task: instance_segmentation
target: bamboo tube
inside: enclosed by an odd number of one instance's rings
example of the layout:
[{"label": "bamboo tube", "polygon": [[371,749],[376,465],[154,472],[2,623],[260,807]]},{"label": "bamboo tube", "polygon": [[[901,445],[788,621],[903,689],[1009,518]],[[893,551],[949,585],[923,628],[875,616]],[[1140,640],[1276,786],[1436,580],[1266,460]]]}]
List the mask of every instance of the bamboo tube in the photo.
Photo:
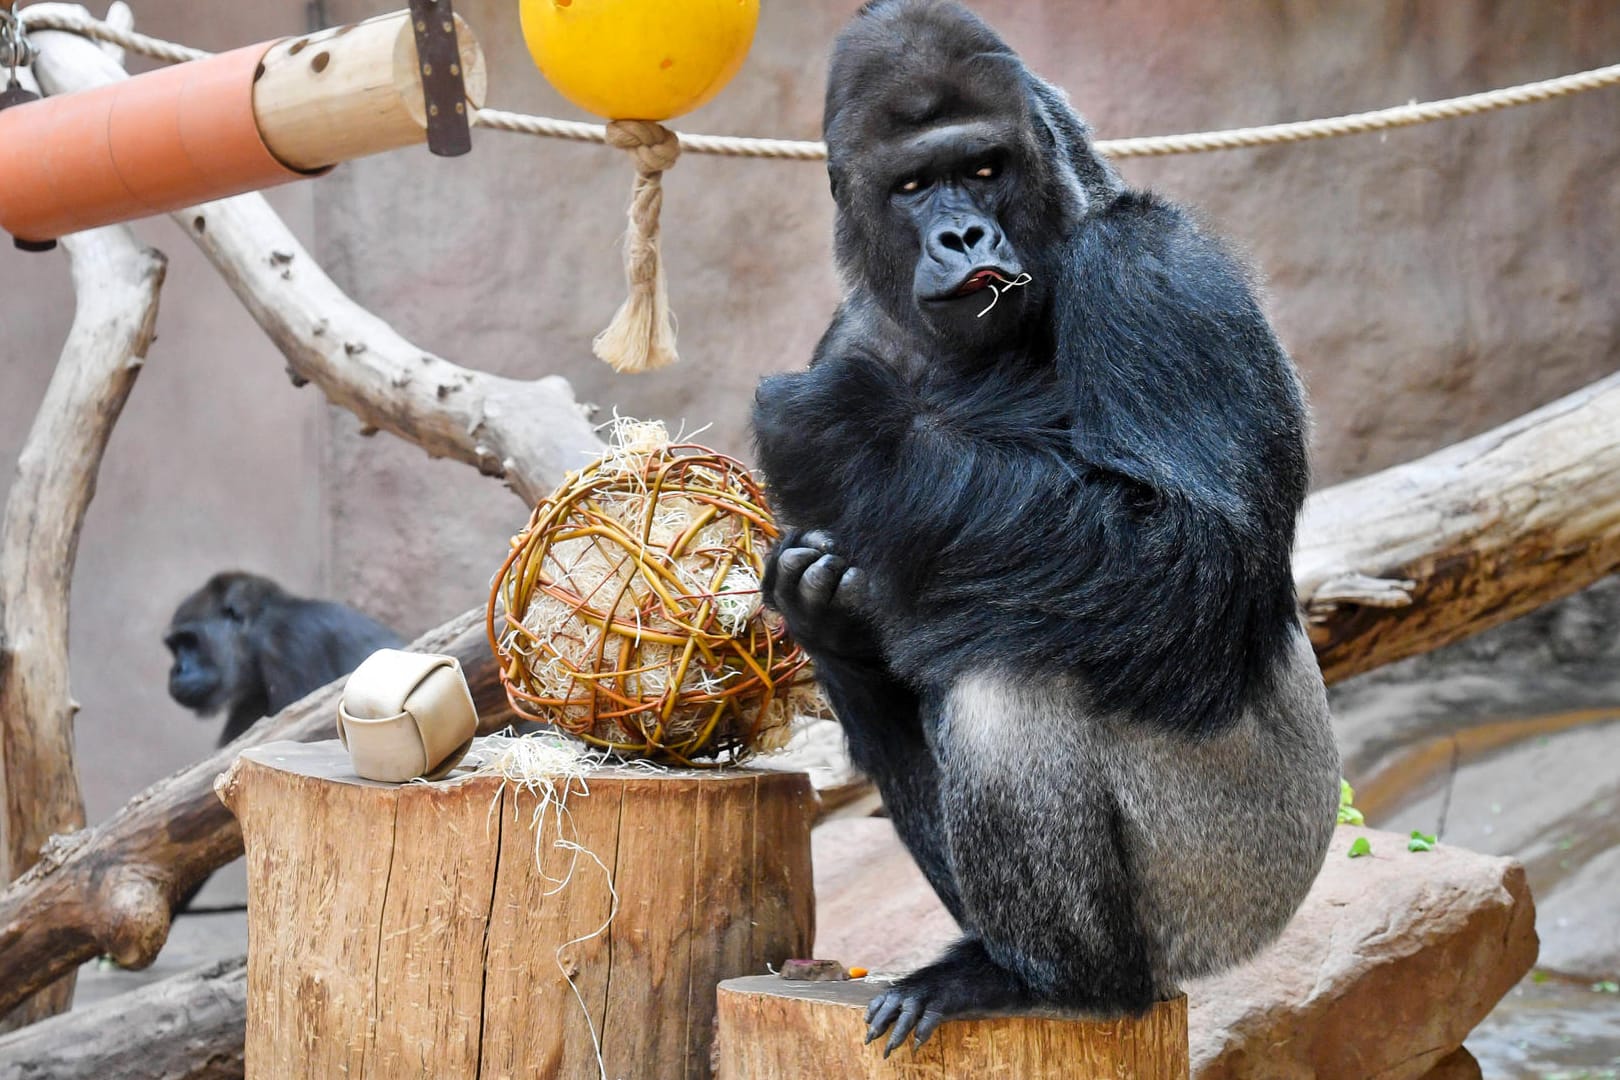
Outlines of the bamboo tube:
[{"label": "bamboo tube", "polygon": [[[352,25],[278,42],[270,47],[253,89],[253,110],[265,142],[278,159],[293,169],[308,171],[425,141],[427,119],[415,40],[409,12],[401,11]],[[459,103],[464,109],[482,107],[487,91],[487,71],[483,54],[469,26],[457,16],[456,31],[467,101]]]}]

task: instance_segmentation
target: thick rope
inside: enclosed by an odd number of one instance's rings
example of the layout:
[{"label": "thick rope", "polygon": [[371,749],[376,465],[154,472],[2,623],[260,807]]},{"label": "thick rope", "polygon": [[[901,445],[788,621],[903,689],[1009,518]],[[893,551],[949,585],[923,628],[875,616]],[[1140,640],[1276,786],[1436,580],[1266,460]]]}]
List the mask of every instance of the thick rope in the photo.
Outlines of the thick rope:
[{"label": "thick rope", "polygon": [[606,143],[633,155],[637,173],[628,214],[630,223],[625,242],[625,269],[629,294],[609,324],[592,342],[595,355],[621,373],[637,373],[666,366],[677,361],[674,320],[668,304],[666,282],[659,250],[659,220],[663,197],[661,175],[675,164],[682,150],[675,133],[654,121],[620,120],[606,125]]},{"label": "thick rope", "polygon": [[41,11],[31,8],[25,8],[17,13],[28,30],[58,30],[76,33],[86,37],[115,44],[133,52],[170,63],[180,63],[210,57],[210,52],[155,38],[111,25],[101,20],[57,11]]},{"label": "thick rope", "polygon": [[[1620,63],[1547,80],[1457,97],[1336,117],[1222,131],[1097,141],[1095,150],[1112,158],[1148,157],[1274,145],[1382,131],[1510,108],[1620,85]],[[27,7],[18,14],[30,30],[65,30],[122,46],[131,51],[170,62],[181,62],[211,55],[206,52],[114,27],[93,18],[48,12],[34,14]],[[823,160],[827,154],[823,142],[687,134],[679,133],[679,147],[686,151],[727,156],[795,160]],[[474,112],[473,126],[523,134],[599,143],[608,141],[605,126],[488,109]]]}]

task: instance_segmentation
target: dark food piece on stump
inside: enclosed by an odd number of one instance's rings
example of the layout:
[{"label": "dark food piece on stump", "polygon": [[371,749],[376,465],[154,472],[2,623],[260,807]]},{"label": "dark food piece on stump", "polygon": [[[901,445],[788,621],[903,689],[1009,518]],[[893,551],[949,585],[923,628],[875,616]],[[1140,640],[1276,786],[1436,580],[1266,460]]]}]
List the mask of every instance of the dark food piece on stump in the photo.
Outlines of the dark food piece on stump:
[{"label": "dark food piece on stump", "polygon": [[779,978],[791,981],[846,981],[850,979],[850,973],[838,961],[813,959],[790,959],[785,961],[778,973]]}]

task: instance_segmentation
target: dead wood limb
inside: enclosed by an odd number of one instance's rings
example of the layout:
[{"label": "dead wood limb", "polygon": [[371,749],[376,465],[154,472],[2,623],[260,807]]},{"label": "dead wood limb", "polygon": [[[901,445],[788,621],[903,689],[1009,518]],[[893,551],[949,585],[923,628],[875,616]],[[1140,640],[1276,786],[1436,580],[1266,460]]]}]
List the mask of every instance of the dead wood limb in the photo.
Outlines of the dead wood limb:
[{"label": "dead wood limb", "polygon": [[[202,250],[286,358],[293,378],[315,383],[331,401],[353,412],[369,428],[385,430],[420,446],[431,455],[461,460],[505,481],[520,497],[531,503],[550,492],[561,473],[584,464],[601,446],[565,379],[554,375],[529,381],[500,377],[455,365],[406,340],[381,319],[353,301],[322,270],[261,195],[247,194],[179,211],[171,216]],[[90,40],[66,33],[42,32],[32,36],[41,53],[35,67],[42,85],[52,94],[81,90],[127,78],[127,73]]]},{"label": "dead wood limb", "polygon": [[[53,837],[35,867],[0,894],[0,1014],[96,955],[109,954],[125,967],[140,968],[150,964],[166,941],[174,904],[189,888],[242,854],[242,838],[235,819],[214,794],[213,782],[246,746],[281,739],[305,741],[335,737],[334,720],[341,679],[268,718],[219,752],[148,788],[105,822],[81,831]],[[484,732],[499,730],[513,721],[485,635],[483,609],[475,609],[418,639],[410,648],[457,656],[471,684]]]},{"label": "dead wood limb", "polygon": [[73,1012],[46,1020],[0,1040],[0,1080],[101,1080],[115,1076],[123,1080],[236,1080],[244,1075],[243,1051],[247,985],[245,957],[236,957],[208,965]]},{"label": "dead wood limb", "polygon": [[1295,557],[1296,580],[1323,673],[1332,682],[1469,637],[1575,592],[1620,568],[1620,375],[1614,375],[1493,430],[1415,461],[1315,493],[1307,504]]},{"label": "dead wood limb", "polygon": [[[79,538],[105,448],[152,340],[166,259],[138,242],[128,228],[117,226],[76,234],[61,243],[70,259],[77,306],[67,340],[21,453],[0,526],[0,789],[4,795],[0,824],[0,873],[7,882],[32,867],[49,836],[83,827],[84,809],[73,758],[73,718],[77,708],[70,696],[68,664],[69,597]],[[72,999],[71,977],[0,1022],[1,1031],[65,1009]]]}]

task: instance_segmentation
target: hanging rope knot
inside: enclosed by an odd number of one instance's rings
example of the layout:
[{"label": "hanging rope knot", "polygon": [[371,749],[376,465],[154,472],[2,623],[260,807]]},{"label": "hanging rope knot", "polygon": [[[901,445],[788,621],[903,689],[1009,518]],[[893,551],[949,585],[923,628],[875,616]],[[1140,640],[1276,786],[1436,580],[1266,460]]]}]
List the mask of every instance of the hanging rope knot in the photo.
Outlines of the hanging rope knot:
[{"label": "hanging rope knot", "polygon": [[606,142],[633,155],[637,172],[628,213],[630,224],[625,243],[625,271],[630,293],[608,327],[593,341],[594,354],[620,372],[642,372],[670,364],[676,361],[674,320],[668,306],[665,279],[659,250],[660,216],[663,195],[661,177],[681,155],[678,135],[658,122],[638,120],[615,120],[606,126]]},{"label": "hanging rope knot", "polygon": [[613,147],[630,152],[635,159],[638,173],[644,175],[661,173],[671,168],[679,158],[681,150],[678,134],[654,121],[634,120],[615,120],[606,125],[606,142]]}]

